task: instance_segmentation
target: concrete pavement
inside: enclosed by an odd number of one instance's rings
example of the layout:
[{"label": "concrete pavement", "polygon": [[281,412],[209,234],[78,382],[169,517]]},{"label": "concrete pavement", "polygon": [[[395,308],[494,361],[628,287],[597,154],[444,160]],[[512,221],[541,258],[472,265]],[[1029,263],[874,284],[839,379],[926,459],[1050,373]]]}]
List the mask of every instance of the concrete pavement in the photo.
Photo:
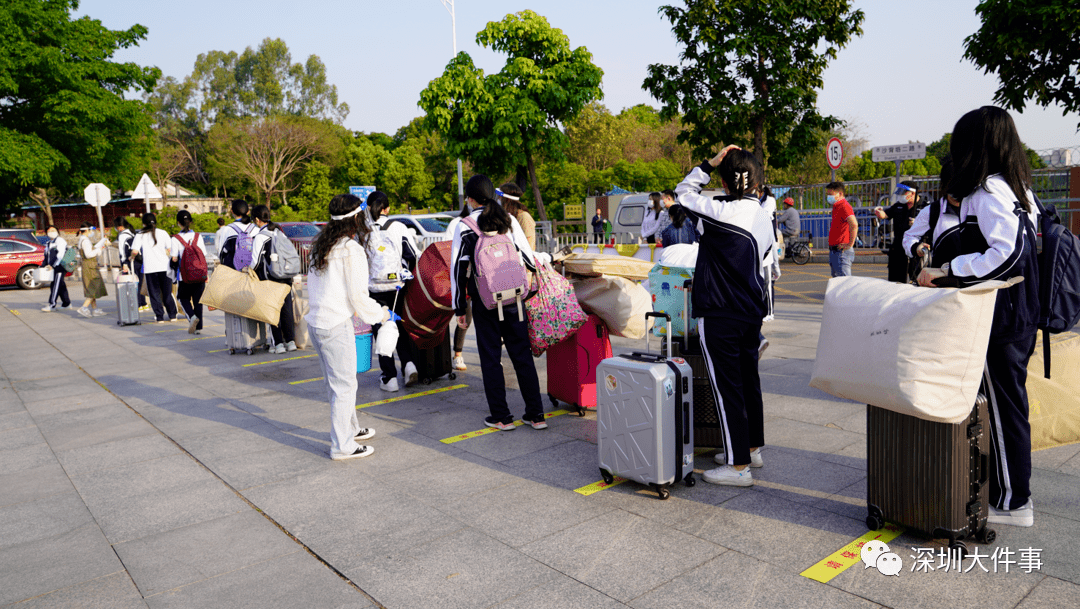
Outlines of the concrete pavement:
[{"label": "concrete pavement", "polygon": [[[44,292],[0,291],[0,606],[202,607],[206,606],[413,607],[1080,607],[1080,444],[1034,453],[1035,528],[998,527],[997,547],[1041,549],[1042,568],[1026,572],[910,572],[912,547],[942,547],[941,543],[904,534],[889,544],[906,563],[898,578],[855,565],[825,584],[799,575],[865,532],[865,408],[807,388],[820,319],[820,305],[797,297],[779,305],[777,321],[764,326],[771,345],[761,365],[766,415],[765,467],[754,471],[754,487],[676,486],[667,502],[632,482],[584,496],[574,490],[597,482],[594,414],[552,416],[549,429],[490,433],[451,443],[439,441],[481,429],[486,411],[474,344],[466,347],[469,372],[390,395],[379,391],[376,371],[361,375],[357,404],[442,390],[360,409],[361,423],[378,429],[373,457],[344,463],[328,460],[329,413],[317,360],[308,352],[230,356],[224,349],[221,313],[208,314],[205,333],[192,338],[181,324],[115,326],[115,301],[102,300],[109,317],[86,320],[69,311],[41,313]],[[511,408],[518,416],[524,410],[507,361]],[[640,341],[614,340],[617,352],[640,347]],[[713,467],[710,453],[696,460],[698,471]],[[546,357],[536,360],[544,384]]]}]

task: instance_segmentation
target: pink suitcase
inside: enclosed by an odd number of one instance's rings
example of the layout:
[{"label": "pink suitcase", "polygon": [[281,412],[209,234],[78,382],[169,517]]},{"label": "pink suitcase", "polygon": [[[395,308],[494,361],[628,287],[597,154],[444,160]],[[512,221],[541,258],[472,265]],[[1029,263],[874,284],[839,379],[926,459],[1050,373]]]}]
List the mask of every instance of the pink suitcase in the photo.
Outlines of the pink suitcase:
[{"label": "pink suitcase", "polygon": [[596,381],[596,368],[601,361],[613,356],[608,328],[598,316],[590,314],[586,323],[567,339],[547,349],[547,359],[548,393],[554,407],[560,401],[566,402],[577,408],[578,416],[584,416],[587,408],[595,409],[597,404]]}]

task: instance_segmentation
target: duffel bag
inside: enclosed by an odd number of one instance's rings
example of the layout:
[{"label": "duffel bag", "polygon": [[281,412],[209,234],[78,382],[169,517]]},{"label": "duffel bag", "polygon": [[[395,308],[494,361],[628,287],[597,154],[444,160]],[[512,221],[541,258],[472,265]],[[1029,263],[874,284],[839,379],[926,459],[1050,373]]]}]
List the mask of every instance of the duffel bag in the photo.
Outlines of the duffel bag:
[{"label": "duffel bag", "polygon": [[275,325],[279,323],[282,306],[291,289],[290,285],[269,281],[261,281],[252,269],[246,267],[244,271],[238,271],[219,263],[212,273],[200,300],[201,304],[243,317]]},{"label": "duffel bag", "polygon": [[440,241],[431,244],[423,252],[417,262],[415,277],[407,285],[404,296],[403,325],[419,349],[431,349],[441,344],[444,339],[453,315],[453,309],[451,301],[451,241]]}]

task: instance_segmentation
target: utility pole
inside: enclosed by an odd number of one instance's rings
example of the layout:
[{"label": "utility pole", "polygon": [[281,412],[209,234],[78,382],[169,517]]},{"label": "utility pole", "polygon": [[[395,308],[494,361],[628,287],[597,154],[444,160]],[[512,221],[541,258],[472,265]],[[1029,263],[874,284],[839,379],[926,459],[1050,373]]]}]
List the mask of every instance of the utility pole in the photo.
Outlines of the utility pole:
[{"label": "utility pole", "polygon": [[[457,57],[456,26],[455,0],[440,0],[451,16],[452,26],[453,50],[454,56]],[[459,204],[459,209],[464,206],[464,192],[462,163],[460,157],[457,160],[457,176]]]}]

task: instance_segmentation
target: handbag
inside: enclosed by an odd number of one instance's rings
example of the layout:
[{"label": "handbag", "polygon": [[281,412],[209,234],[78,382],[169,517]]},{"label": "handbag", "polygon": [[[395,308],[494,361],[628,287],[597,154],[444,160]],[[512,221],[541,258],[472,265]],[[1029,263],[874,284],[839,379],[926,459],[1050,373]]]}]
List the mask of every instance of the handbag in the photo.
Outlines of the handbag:
[{"label": "handbag", "polygon": [[529,337],[533,356],[539,356],[548,348],[562,341],[572,334],[587,321],[587,316],[579,304],[573,288],[569,281],[553,270],[550,265],[538,265],[536,274],[537,292],[533,297],[525,301],[524,305],[529,321]]},{"label": "handbag", "polygon": [[261,281],[253,270],[247,268],[243,271],[237,271],[224,265],[217,265],[208,282],[199,303],[233,314],[273,325],[279,324],[281,311],[286,297],[290,292],[292,286],[272,281]]}]

